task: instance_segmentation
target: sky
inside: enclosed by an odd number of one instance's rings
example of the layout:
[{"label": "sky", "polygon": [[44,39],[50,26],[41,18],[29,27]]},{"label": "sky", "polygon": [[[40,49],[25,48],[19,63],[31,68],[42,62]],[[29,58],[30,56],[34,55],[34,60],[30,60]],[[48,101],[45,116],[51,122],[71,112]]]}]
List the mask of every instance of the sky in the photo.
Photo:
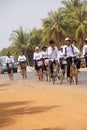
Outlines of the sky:
[{"label": "sky", "polygon": [[21,25],[22,26],[23,30],[31,30],[36,27],[37,29],[42,27],[42,20],[40,19],[46,18],[49,11],[50,12],[52,10],[54,11],[58,9],[58,8],[62,6],[61,1],[63,0],[0,0],[0,50],[7,47],[11,44],[11,41],[9,41],[10,36],[13,30],[19,29]]}]

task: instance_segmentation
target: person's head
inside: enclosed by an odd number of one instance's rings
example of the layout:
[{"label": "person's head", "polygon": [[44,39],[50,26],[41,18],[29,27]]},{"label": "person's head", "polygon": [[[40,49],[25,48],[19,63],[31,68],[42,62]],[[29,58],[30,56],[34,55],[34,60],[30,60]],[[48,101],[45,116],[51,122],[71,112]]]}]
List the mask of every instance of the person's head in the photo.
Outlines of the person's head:
[{"label": "person's head", "polygon": [[7,56],[10,57],[10,52],[9,53],[8,51]]},{"label": "person's head", "polygon": [[85,44],[87,44],[87,37],[84,41]]},{"label": "person's head", "polygon": [[42,46],[42,51],[46,51],[47,50],[47,46],[45,45]]},{"label": "person's head", "polygon": [[24,51],[23,50],[19,53],[22,55],[24,55]]},{"label": "person's head", "polygon": [[75,40],[73,40],[72,43],[74,46],[77,46],[77,41]]},{"label": "person's head", "polygon": [[55,46],[55,41],[54,40],[50,40],[49,43],[52,48]]},{"label": "person's head", "polygon": [[71,38],[70,37],[66,37],[65,40],[67,46],[69,46],[71,43]]},{"label": "person's head", "polygon": [[63,51],[63,46],[62,47],[61,45],[60,50]]},{"label": "person's head", "polygon": [[37,47],[39,46],[35,47],[35,52],[39,52],[39,47]]}]

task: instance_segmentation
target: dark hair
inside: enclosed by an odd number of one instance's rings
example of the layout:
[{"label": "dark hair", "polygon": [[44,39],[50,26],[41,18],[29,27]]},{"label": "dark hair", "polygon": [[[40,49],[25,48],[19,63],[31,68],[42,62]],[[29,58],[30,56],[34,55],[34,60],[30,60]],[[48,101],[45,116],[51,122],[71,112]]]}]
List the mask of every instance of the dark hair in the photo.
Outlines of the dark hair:
[{"label": "dark hair", "polygon": [[50,45],[51,44],[54,44],[56,42],[53,40],[49,40]]},{"label": "dark hair", "polygon": [[10,52],[9,53],[8,51],[7,56],[10,56]]},{"label": "dark hair", "polygon": [[75,40],[71,41],[74,42],[78,42]]},{"label": "dark hair", "polygon": [[84,41],[87,45],[87,39],[86,39]]},{"label": "dark hair", "polygon": [[43,44],[42,49],[47,48],[47,47],[48,46],[44,45]]},{"label": "dark hair", "polygon": [[24,54],[25,52],[25,50],[21,50],[21,53]]},{"label": "dark hair", "polygon": [[75,42],[73,43],[77,43],[77,41],[75,40],[73,40],[72,43]]}]

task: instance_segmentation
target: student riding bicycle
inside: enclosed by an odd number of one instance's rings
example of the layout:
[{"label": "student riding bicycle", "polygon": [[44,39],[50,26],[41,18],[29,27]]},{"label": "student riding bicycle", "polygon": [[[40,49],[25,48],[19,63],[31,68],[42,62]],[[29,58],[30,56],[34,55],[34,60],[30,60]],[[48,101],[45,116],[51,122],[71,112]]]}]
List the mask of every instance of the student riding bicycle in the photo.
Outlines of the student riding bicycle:
[{"label": "student riding bicycle", "polygon": [[39,47],[35,47],[35,51],[33,57],[35,68],[35,69],[37,73],[38,75],[39,73],[40,68],[42,68],[43,64],[41,57],[41,53]]},{"label": "student riding bicycle", "polygon": [[65,40],[66,44],[63,50],[64,55],[66,56],[67,66],[67,77],[69,82],[70,78],[70,69],[72,62],[72,58],[75,57],[77,56],[75,55],[79,55],[79,50],[73,45],[72,44],[70,36],[69,38],[68,36]]},{"label": "student riding bicycle", "polygon": [[84,41],[83,51],[84,59],[85,57],[86,68],[87,66],[87,37]]},{"label": "student riding bicycle", "polygon": [[21,50],[20,56],[19,54],[18,61],[20,66],[21,72],[24,68],[25,70],[25,79],[27,77],[26,70],[26,65],[27,61],[26,57],[23,50],[22,52]]},{"label": "student riding bicycle", "polygon": [[51,40],[49,41],[50,47],[48,47],[48,57],[50,58],[49,61],[50,67],[50,71],[51,75],[53,75],[54,69],[53,68],[53,64],[56,64],[57,63],[58,53],[58,49],[55,45],[55,41],[53,40]]},{"label": "student riding bicycle", "polygon": [[[12,59],[9,52],[6,57],[6,61],[8,70],[9,77],[11,73],[11,70],[13,70],[13,64],[14,62],[13,57]],[[10,78],[11,78],[11,77],[10,76]]]},{"label": "student riding bicycle", "polygon": [[47,71],[46,70],[49,65],[49,60],[48,55],[47,46],[45,45],[42,46],[41,56],[43,63],[43,71]]}]

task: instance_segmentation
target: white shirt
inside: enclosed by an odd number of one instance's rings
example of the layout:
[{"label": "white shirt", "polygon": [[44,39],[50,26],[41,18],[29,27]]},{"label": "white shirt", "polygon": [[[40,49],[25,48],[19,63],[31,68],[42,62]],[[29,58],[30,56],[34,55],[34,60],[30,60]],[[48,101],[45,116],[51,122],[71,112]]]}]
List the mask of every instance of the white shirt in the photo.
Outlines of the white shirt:
[{"label": "white shirt", "polygon": [[83,52],[83,54],[84,56],[87,52],[87,45],[86,43],[83,47],[83,51],[82,49]]},{"label": "white shirt", "polygon": [[57,53],[59,54],[59,58],[64,58],[65,57],[63,52],[61,50]]},{"label": "white shirt", "polygon": [[69,46],[65,46],[63,49],[63,54],[66,54],[66,57],[73,57],[77,55],[79,51],[77,48],[78,47],[73,46],[75,45],[70,44]]},{"label": "white shirt", "polygon": [[40,60],[41,58],[41,52],[35,52],[33,56],[33,59],[36,60]]},{"label": "white shirt", "polygon": [[14,62],[13,58],[6,56],[6,63],[13,63]]},{"label": "white shirt", "polygon": [[74,48],[74,55],[78,58],[79,58],[78,53],[80,53],[79,49],[73,44],[72,45]]},{"label": "white shirt", "polygon": [[48,55],[51,61],[57,60],[58,54],[58,49],[55,45],[55,47],[53,51],[51,47],[48,47]]},{"label": "white shirt", "polygon": [[20,62],[22,62],[26,61],[26,59],[25,55],[20,55],[18,58],[19,63]]},{"label": "white shirt", "polygon": [[48,58],[48,51],[46,50],[47,51],[42,51],[41,54],[41,58],[45,59]]}]

